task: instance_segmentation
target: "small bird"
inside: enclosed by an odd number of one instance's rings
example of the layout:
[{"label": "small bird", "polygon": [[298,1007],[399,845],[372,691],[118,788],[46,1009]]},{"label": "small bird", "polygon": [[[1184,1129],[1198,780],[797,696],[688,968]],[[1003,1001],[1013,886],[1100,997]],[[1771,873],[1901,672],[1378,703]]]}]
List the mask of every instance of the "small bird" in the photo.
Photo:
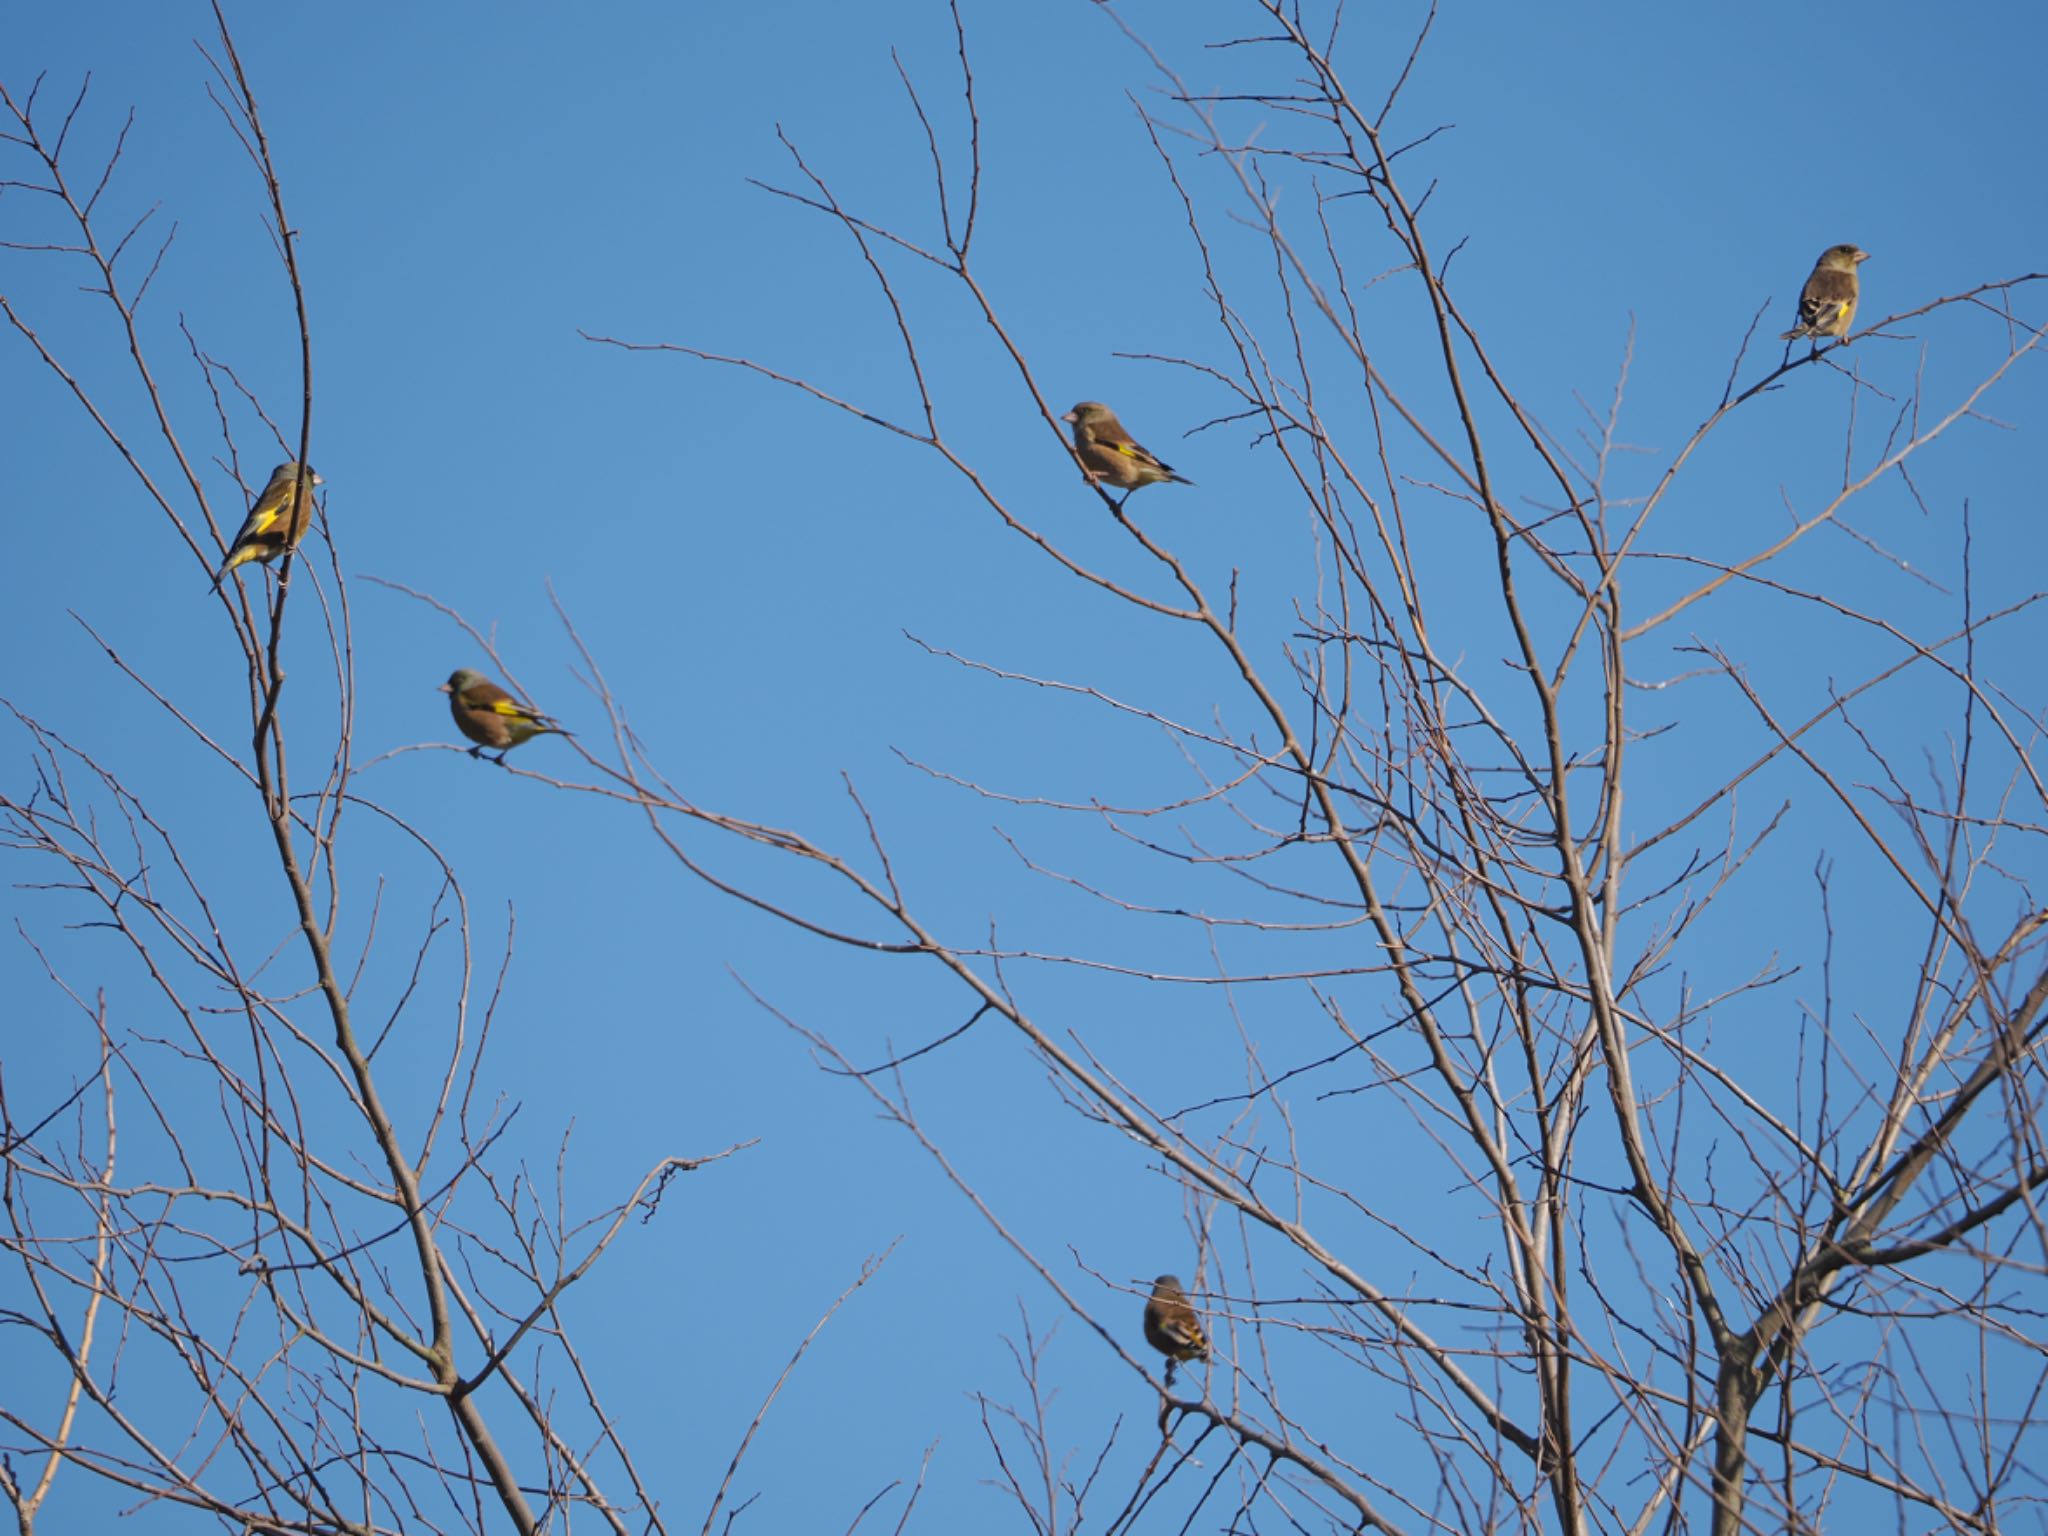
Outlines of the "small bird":
[{"label": "small bird", "polygon": [[1798,304],[1798,324],[1780,339],[1820,338],[1845,336],[1853,320],[1859,297],[1858,264],[1868,259],[1868,253],[1853,244],[1837,244],[1822,252],[1804,285]]},{"label": "small bird", "polygon": [[506,691],[471,669],[456,669],[437,690],[449,694],[451,712],[458,729],[475,744],[469,754],[480,758],[485,747],[498,749],[497,762],[503,763],[507,750],[545,733],[570,735],[548,717],[517,702]]},{"label": "small bird", "polygon": [[1090,482],[1105,480],[1128,491],[1147,485],[1169,481],[1193,485],[1134,440],[1106,404],[1086,400],[1076,405],[1061,418],[1073,426],[1074,450]]},{"label": "small bird", "polygon": [[[216,591],[229,573],[248,561],[270,562],[295,547],[308,529],[312,508],[310,491],[301,505],[297,491],[301,466],[294,460],[279,464],[252,505],[212,586]],[[322,477],[308,466],[304,475],[309,487],[324,484]]]},{"label": "small bird", "polygon": [[1143,1327],[1147,1343],[1168,1357],[1169,1380],[1176,1362],[1208,1357],[1209,1341],[1176,1275],[1164,1274],[1157,1277],[1144,1310]]}]

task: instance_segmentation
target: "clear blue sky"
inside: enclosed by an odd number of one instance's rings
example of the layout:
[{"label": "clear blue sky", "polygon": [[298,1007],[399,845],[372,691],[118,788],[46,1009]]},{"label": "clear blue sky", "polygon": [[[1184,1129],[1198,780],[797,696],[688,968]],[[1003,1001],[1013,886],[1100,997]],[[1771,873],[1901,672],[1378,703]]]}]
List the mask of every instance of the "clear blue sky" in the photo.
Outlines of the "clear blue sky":
[{"label": "clear blue sky", "polygon": [[[904,632],[998,666],[1082,682],[1191,721],[1244,705],[1166,629],[1112,606],[1030,555],[934,456],[730,368],[592,345],[578,331],[745,354],[893,414],[914,402],[871,280],[838,228],[747,183],[796,184],[778,125],[861,214],[934,238],[928,162],[889,53],[917,80],[958,169],[961,117],[950,20],[935,0],[747,5],[229,7],[301,240],[314,336],[314,451],[343,571],[424,588],[492,632],[531,695],[575,730],[598,731],[547,587],[579,625],[657,763],[698,803],[859,848],[842,773],[859,785],[906,877],[956,940],[1091,953],[1101,908],[1021,868],[996,824],[1052,867],[1120,881],[1133,900],[1192,905],[1160,865],[1121,857],[1092,830],[934,786],[896,752],[1020,794],[1141,801],[1188,788],[1159,734],[926,657]],[[609,1406],[689,1528],[786,1355],[868,1256],[902,1239],[886,1270],[832,1324],[776,1407],[736,1487],[771,1490],[741,1529],[834,1530],[938,1438],[921,1529],[1009,1522],[968,1395],[1016,1396],[1002,1335],[1062,1311],[912,1145],[745,995],[735,974],[866,1061],[944,1032],[966,1013],[935,975],[850,959],[710,892],[660,855],[635,819],[436,749],[379,763],[358,788],[431,836],[461,873],[485,977],[516,914],[517,945],[485,1080],[520,1112],[504,1151],[546,1177],[568,1126],[571,1204],[600,1209],[658,1156],[761,1145],[681,1183],[568,1303]],[[1552,433],[1574,440],[1635,342],[1623,438],[1645,449],[1637,492],[1712,406],[1752,314],[1775,336],[1823,245],[1860,243],[1870,315],[2048,265],[2038,160],[2048,114],[2026,75],[2048,48],[2048,12],[2018,3],[1949,16],[1898,2],[1854,7],[1447,7],[1406,91],[1401,139],[1449,124],[1411,168],[1470,314]],[[978,272],[1056,404],[1108,398],[1137,435],[1200,484],[1143,492],[1139,519],[1216,584],[1241,566],[1265,661],[1275,665],[1309,557],[1287,485],[1242,427],[1183,435],[1229,407],[1199,376],[1115,353],[1229,360],[1178,203],[1126,93],[1169,113],[1150,63],[1092,3],[964,3],[985,141]],[[250,956],[290,939],[254,805],[108,665],[75,613],[225,742],[245,736],[240,665],[206,575],[17,335],[0,333],[0,695],[105,760],[187,835]],[[255,181],[205,91],[203,6],[75,2],[0,13],[0,82],[65,100],[92,74],[76,132],[88,162],[137,114],[107,206],[176,235],[144,311],[145,338],[190,441],[218,446],[179,319],[296,433],[298,348]],[[1177,1191],[1125,1145],[1062,1110],[1018,1041],[985,1024],[911,1079],[932,1131],[1028,1242],[1125,1282],[1194,1263]],[[1004,493],[1082,551],[1137,573],[959,293],[901,267],[951,432]],[[1934,527],[1898,491],[1873,504],[1874,536],[1954,589],[1954,519],[1971,496],[1986,606],[2039,585],[2045,376],[2037,362],[1988,408],[2020,432],[1975,427],[1926,483]],[[1734,554],[1838,483],[1846,393],[1813,368],[1718,446],[1666,527],[1669,546]],[[156,1034],[151,993],[14,858],[6,860],[3,1059],[17,1107],[89,1068],[76,1018],[13,929],[19,919],[82,990],[107,985],[118,1029]],[[1182,1049],[1230,1058],[1233,1005],[1282,1065],[1327,1043],[1301,990],[1156,989],[1022,967],[1037,1013],[1129,1066]],[[359,756],[452,739],[438,681],[483,659],[443,617],[384,588],[354,581]],[[87,381],[118,378],[118,340],[76,273],[50,257],[0,250],[0,290]],[[1144,1386],[1069,1318],[1050,1359],[1056,1437],[1092,1449],[1121,1412],[1129,1452],[1153,1411]],[[351,947],[386,881],[373,1011],[386,1008],[434,889],[423,861],[369,826],[348,868]],[[1131,4],[1121,14],[1200,91],[1238,87],[1248,55],[1203,45],[1260,30],[1248,6]],[[1728,974],[1812,942],[1814,835],[1792,840],[1773,879],[1724,924]],[[1793,696],[1819,698],[1840,633],[1773,605],[1748,629],[1733,601],[1702,629],[1763,659],[1806,653]],[[1932,634],[1947,603],[1839,537],[1801,560]],[[1220,168],[1173,144],[1256,324],[1276,316],[1259,243],[1226,217]],[[1383,94],[1416,19],[1353,7],[1341,56],[1362,96]],[[1161,970],[1214,971],[1191,929],[1125,925],[1117,955]],[[1367,1179],[1388,1145],[1354,1105],[1319,1127]],[[45,239],[47,209],[0,193],[0,239]],[[400,1023],[428,1039],[436,1063],[451,1008],[445,984]],[[323,688],[314,605],[293,612],[305,687]],[[1856,349],[1895,392],[1911,383],[1916,351]],[[8,722],[0,778],[27,793],[25,742]],[[123,377],[107,402],[142,440],[141,402]],[[561,742],[539,741],[514,761],[568,770]],[[238,415],[256,480],[279,457]],[[1903,941],[1881,930],[1843,941],[1875,960]],[[722,870],[760,875],[761,861],[701,843]],[[1135,1337],[1135,1309],[1074,1276]],[[1216,1085],[1154,1078],[1160,1102]]]}]

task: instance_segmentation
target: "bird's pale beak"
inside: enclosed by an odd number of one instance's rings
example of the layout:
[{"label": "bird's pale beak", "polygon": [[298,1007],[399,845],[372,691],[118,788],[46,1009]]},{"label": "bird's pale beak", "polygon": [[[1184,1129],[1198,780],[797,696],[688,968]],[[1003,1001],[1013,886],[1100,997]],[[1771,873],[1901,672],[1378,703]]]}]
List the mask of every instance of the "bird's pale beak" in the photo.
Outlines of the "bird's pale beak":
[{"label": "bird's pale beak", "polygon": [[1072,423],[1077,422],[1077,416],[1075,412],[1071,411],[1064,414],[1060,419],[1065,422]]},{"label": "bird's pale beak", "polygon": [[1870,253],[1860,250],[1858,250],[1853,260],[1858,264],[1870,259]]},{"label": "bird's pale beak", "polygon": [[451,693],[451,685],[444,683],[437,686],[436,690],[445,694]]}]

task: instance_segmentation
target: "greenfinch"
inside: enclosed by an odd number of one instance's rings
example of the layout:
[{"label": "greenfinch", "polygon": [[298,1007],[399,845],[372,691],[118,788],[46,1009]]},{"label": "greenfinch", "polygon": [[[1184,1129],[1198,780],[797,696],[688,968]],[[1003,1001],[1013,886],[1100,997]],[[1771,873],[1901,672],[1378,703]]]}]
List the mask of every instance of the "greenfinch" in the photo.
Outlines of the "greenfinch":
[{"label": "greenfinch", "polygon": [[1105,481],[1126,491],[1165,481],[1193,484],[1132,439],[1110,408],[1100,402],[1084,401],[1074,406],[1062,419],[1073,426],[1074,451],[1090,481]]},{"label": "greenfinch", "polygon": [[1868,259],[1868,253],[1853,244],[1839,244],[1824,250],[1804,285],[1798,303],[1798,324],[1780,338],[1786,340],[1845,336],[1851,326],[1859,298],[1858,264]]},{"label": "greenfinch", "polygon": [[1193,1308],[1187,1299],[1177,1275],[1165,1274],[1157,1277],[1144,1310],[1143,1321],[1144,1336],[1149,1344],[1168,1358],[1169,1377],[1174,1363],[1207,1357],[1209,1350],[1207,1337]]},{"label": "greenfinch", "polygon": [[247,561],[271,562],[295,547],[308,529],[312,509],[310,487],[324,484],[322,477],[308,466],[303,474],[309,489],[302,502],[298,494],[301,466],[294,460],[278,465],[255,500],[212,584],[216,591],[229,573]]},{"label": "greenfinch", "polygon": [[437,690],[449,694],[452,716],[459,730],[476,745],[469,749],[471,756],[480,758],[485,747],[497,749],[500,764],[509,749],[544,733],[570,735],[550,718],[517,702],[502,688],[471,669],[456,669]]}]

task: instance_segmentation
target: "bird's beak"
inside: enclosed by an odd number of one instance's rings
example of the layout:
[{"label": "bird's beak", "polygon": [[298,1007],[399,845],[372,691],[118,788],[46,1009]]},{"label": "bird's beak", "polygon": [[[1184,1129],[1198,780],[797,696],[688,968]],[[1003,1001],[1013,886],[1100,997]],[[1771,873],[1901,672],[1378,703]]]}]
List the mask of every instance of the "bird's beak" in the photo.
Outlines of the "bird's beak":
[{"label": "bird's beak", "polygon": [[1858,264],[1870,259],[1870,253],[1859,249],[1854,257],[1854,261]]},{"label": "bird's beak", "polygon": [[451,685],[446,683],[437,686],[436,690],[445,694],[451,693]]},{"label": "bird's beak", "polygon": [[1071,411],[1064,414],[1060,419],[1065,422],[1074,423],[1078,420],[1075,412]]}]

